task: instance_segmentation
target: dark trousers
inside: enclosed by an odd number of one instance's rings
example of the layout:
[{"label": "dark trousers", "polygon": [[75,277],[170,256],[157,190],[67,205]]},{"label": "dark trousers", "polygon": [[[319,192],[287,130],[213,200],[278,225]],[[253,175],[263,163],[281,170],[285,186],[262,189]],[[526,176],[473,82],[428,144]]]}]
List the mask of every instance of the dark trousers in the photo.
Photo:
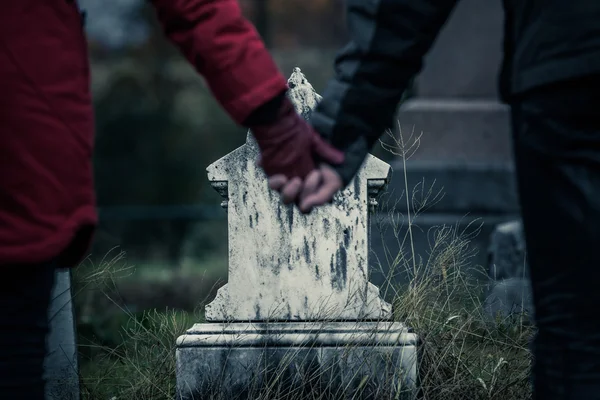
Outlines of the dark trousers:
[{"label": "dark trousers", "polygon": [[538,333],[532,344],[534,359],[532,376],[535,400],[589,400],[600,399],[600,76],[552,85],[528,93],[512,103],[512,118],[517,177],[532,285]]},{"label": "dark trousers", "polygon": [[33,265],[3,266],[3,277],[0,282],[0,399],[14,399],[43,400],[45,384],[43,376],[44,370],[43,366],[46,353],[46,338],[49,331],[48,309],[51,301],[51,293],[53,288],[55,268],[53,262],[39,265]]}]

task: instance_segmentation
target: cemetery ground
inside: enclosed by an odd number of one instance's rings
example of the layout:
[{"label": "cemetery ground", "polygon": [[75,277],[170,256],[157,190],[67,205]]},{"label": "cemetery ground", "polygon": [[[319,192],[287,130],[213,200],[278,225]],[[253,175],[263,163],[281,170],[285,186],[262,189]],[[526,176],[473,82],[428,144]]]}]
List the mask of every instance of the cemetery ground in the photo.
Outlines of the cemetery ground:
[{"label": "cemetery ground", "polygon": [[[465,268],[472,253],[468,243],[478,232],[477,225],[462,233],[453,226],[441,226],[431,233],[433,238],[431,257],[426,261],[411,257],[411,231],[418,228],[418,215],[428,203],[440,197],[434,188],[425,190],[423,185],[419,194],[412,193],[410,201],[418,207],[397,224],[409,224],[406,233],[397,237],[403,251],[398,254],[387,254],[386,260],[377,260],[382,265],[389,265],[388,281],[381,289],[382,296],[392,304],[394,320],[406,323],[419,336],[418,399],[530,399],[529,371],[531,360],[528,346],[535,329],[525,315],[499,316],[493,321],[486,315],[483,305],[486,283],[476,279]],[[136,265],[117,249],[98,263],[86,262],[76,269],[74,276],[74,294],[77,316],[82,399],[92,400],[151,399],[174,399],[176,383],[175,340],[195,323],[204,322],[203,309],[227,278],[227,250],[225,246],[203,260],[171,269],[161,266]],[[274,380],[254,389],[245,398],[265,400],[288,399],[342,399],[341,394],[316,389],[307,393],[294,393],[275,375]],[[318,376],[306,376],[306,387],[317,387]],[[399,272],[409,277],[407,285],[396,284]],[[382,390],[375,400],[393,398]],[[221,400],[220,391],[216,388],[211,400]],[[286,363],[302,362],[290,355]],[[394,196],[396,201],[406,201],[406,196]]]}]

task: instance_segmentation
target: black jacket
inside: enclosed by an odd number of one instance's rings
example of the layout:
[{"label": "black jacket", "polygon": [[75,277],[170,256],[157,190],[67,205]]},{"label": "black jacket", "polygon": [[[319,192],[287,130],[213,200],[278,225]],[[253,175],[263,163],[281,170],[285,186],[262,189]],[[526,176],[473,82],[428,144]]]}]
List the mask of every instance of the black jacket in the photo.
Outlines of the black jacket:
[{"label": "black jacket", "polygon": [[[333,144],[346,152],[346,162],[337,169],[347,186],[375,143],[386,130],[392,128],[395,111],[409,81],[422,69],[423,59],[459,0],[346,0],[348,29],[352,40],[337,56],[335,64],[335,76],[326,87],[322,100],[312,115],[311,121],[316,130]],[[499,79],[500,93],[505,102],[529,89],[559,81],[600,72],[600,0],[503,0],[505,11],[504,59]]]}]

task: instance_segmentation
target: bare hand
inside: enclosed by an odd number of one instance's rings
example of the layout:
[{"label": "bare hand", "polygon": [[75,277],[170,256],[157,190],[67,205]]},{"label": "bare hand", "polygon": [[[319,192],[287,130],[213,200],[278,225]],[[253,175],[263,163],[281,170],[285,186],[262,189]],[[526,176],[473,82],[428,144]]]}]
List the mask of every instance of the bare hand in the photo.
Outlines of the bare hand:
[{"label": "bare hand", "polygon": [[312,171],[303,182],[299,178],[295,178],[289,181],[284,175],[275,175],[269,178],[269,187],[281,193],[282,200],[286,205],[296,201],[302,213],[308,213],[315,207],[331,202],[334,195],[342,188],[343,183],[341,178],[333,168],[326,164],[322,164],[319,168]]}]

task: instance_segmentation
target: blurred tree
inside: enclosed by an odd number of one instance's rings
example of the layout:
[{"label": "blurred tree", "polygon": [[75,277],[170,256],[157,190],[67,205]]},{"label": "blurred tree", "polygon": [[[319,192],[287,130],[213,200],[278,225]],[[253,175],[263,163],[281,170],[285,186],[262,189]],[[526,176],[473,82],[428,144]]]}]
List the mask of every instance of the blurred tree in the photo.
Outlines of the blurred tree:
[{"label": "blurred tree", "polygon": [[[237,127],[219,107],[199,76],[164,36],[151,7],[142,3],[134,14],[148,26],[147,39],[143,44],[125,45],[107,52],[104,45],[93,47],[94,94],[97,126],[95,161],[95,175],[99,206],[146,205],[182,205],[210,201],[218,204],[220,199],[207,182],[205,169],[208,164],[244,142],[244,130]],[[148,257],[150,253],[159,254],[176,264],[183,239],[195,221],[159,221],[102,221],[103,233],[96,248],[99,253],[114,245],[120,245],[136,257]]]},{"label": "blurred tree", "polygon": [[344,17],[344,0],[287,0],[273,2],[271,9],[272,15],[272,24],[273,46],[277,48],[303,47],[336,48],[343,44],[346,39],[346,33]]},{"label": "blurred tree", "polygon": [[256,27],[267,47],[271,47],[272,43],[271,44],[270,19],[270,9],[269,11],[270,1],[268,0],[254,0],[255,4],[255,15],[254,19]]}]

